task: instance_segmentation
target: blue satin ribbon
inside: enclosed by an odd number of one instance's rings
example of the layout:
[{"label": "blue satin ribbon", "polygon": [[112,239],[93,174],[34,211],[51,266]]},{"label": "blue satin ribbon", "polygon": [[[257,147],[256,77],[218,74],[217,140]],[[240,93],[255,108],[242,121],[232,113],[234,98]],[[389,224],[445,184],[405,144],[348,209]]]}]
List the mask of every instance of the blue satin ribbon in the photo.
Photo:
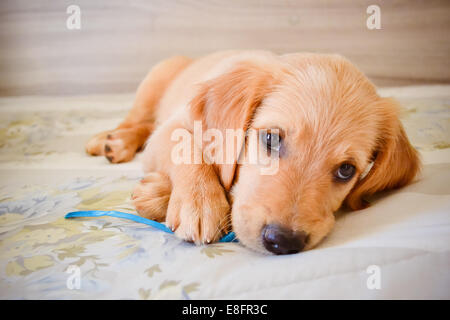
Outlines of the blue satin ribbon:
[{"label": "blue satin ribbon", "polygon": [[[146,224],[151,226],[155,228],[168,233],[173,234],[173,231],[165,225],[156,221],[144,218],[140,216],[133,214],[126,213],[118,211],[108,211],[92,210],[87,211],[80,211],[72,212],[68,213],[65,217],[66,219],[80,217],[96,217],[107,216],[121,218],[131,220],[140,223]],[[231,232],[221,238],[218,242],[238,242],[234,232]]]}]

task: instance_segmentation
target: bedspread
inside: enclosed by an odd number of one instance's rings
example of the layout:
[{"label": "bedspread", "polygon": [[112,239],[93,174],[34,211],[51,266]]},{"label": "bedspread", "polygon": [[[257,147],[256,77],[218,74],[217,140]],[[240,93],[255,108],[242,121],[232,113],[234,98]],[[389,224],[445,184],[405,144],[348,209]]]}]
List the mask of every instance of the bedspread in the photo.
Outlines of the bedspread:
[{"label": "bedspread", "polygon": [[405,108],[402,121],[413,144],[420,152],[424,163],[423,171],[417,182],[400,190],[379,194],[371,199],[372,207],[357,212],[339,211],[334,231],[316,249],[294,255],[274,256],[258,254],[237,243],[221,243],[199,246],[184,242],[174,236],[134,222],[108,217],[64,220],[65,213],[78,210],[116,210],[135,213],[130,197],[133,187],[143,176],[140,164],[141,153],[130,163],[112,165],[103,157],[89,157],[84,150],[84,144],[92,134],[115,127],[125,115],[133,99],[133,94],[98,95],[63,97],[0,97],[0,299],[293,299],[450,298],[450,86],[420,86],[382,89],[380,94],[397,98]]}]

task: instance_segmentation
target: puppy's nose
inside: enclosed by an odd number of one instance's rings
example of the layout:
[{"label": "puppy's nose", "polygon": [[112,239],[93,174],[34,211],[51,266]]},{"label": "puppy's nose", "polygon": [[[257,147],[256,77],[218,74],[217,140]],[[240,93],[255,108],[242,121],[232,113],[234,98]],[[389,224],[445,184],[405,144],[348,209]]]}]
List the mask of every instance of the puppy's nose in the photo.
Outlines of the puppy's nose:
[{"label": "puppy's nose", "polygon": [[298,253],[303,250],[306,244],[308,238],[306,233],[301,231],[294,231],[279,225],[275,224],[267,224],[262,230],[261,235],[264,246],[267,250],[277,255]]}]

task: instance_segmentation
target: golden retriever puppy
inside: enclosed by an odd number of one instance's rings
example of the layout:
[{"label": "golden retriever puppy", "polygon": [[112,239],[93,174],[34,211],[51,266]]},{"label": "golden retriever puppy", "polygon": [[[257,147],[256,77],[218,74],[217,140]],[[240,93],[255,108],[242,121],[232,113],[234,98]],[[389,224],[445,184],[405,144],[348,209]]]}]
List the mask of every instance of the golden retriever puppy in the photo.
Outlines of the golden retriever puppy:
[{"label": "golden retriever puppy", "polygon": [[398,106],[393,100],[379,97],[374,86],[351,62],[337,55],[299,53],[279,55],[263,51],[226,51],[193,60],[183,57],[176,57],[163,61],[152,69],[139,87],[134,105],[127,117],[118,128],[95,136],[87,143],[87,152],[94,155],[105,155],[112,164],[130,160],[146,142],[143,158],[146,177],[134,188],[133,197],[138,213],[145,217],[166,222],[179,237],[198,244],[213,242],[232,229],[242,244],[260,252],[279,254],[290,254],[313,248],[331,231],[335,220],[334,213],[344,203],[355,211],[368,206],[364,198],[379,191],[401,187],[412,181],[421,166],[417,153],[409,142],[398,116]]}]

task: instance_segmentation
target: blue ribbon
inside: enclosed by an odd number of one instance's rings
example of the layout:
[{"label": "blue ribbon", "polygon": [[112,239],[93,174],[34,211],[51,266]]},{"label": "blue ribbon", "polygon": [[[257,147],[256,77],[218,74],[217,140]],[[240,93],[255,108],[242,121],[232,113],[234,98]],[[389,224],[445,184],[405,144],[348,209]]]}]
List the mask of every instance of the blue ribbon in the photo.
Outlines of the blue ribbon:
[{"label": "blue ribbon", "polygon": [[[92,210],[87,211],[80,211],[72,212],[68,213],[65,217],[66,219],[80,217],[97,217],[106,216],[122,218],[149,225],[155,228],[168,233],[173,234],[173,231],[165,225],[156,221],[144,218],[140,216],[133,214],[126,213],[118,211],[108,211]],[[234,232],[231,232],[221,238],[218,242],[238,242]]]}]

